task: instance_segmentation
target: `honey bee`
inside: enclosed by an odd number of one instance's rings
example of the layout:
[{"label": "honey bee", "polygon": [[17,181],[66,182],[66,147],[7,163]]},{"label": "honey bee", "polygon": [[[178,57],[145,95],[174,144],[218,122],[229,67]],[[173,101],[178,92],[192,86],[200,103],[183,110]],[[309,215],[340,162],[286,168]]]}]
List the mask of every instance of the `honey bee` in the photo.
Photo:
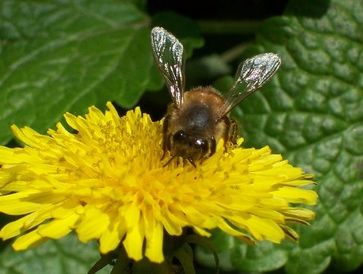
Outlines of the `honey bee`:
[{"label": "honey bee", "polygon": [[260,54],[246,60],[239,65],[232,88],[223,96],[212,87],[198,87],[185,92],[185,80],[184,73],[185,59],[183,51],[183,46],[176,37],[161,27],[154,27],[151,32],[151,43],[155,61],[164,78],[172,100],[168,107],[163,126],[163,136],[162,147],[164,152],[162,160],[165,156],[166,152],[170,152],[171,157],[165,165],[169,164],[175,157],[182,157],[196,167],[196,161],[206,159],[215,153],[217,142],[222,138],[225,144],[236,144],[238,132],[236,122],[229,117],[229,112],[238,104],[265,84],[276,72],[281,64],[281,60],[276,54],[270,53]]}]

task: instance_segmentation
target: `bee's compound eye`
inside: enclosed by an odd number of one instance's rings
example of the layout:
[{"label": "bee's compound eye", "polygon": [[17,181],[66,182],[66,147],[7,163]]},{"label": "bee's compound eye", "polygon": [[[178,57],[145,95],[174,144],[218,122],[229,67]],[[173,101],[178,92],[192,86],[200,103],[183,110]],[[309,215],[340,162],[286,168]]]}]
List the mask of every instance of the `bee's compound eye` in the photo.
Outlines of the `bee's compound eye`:
[{"label": "bee's compound eye", "polygon": [[208,150],[208,141],[205,139],[199,138],[195,140],[195,146],[200,149],[204,152],[207,152]]},{"label": "bee's compound eye", "polygon": [[181,131],[176,132],[173,137],[174,141],[178,142],[183,141],[187,138],[187,136],[183,130],[179,130]]}]

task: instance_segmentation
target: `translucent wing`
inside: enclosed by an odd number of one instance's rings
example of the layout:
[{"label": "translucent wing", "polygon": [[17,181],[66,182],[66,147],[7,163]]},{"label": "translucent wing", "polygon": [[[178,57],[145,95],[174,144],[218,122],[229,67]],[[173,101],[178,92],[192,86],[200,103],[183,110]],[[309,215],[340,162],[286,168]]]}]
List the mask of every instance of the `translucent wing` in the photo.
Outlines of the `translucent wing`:
[{"label": "translucent wing", "polygon": [[235,82],[233,86],[228,92],[225,97],[226,100],[225,103],[220,110],[218,116],[219,118],[223,117],[234,107],[248,96],[264,85],[276,72],[280,66],[281,60],[276,54],[270,53],[266,53],[258,55],[246,60],[239,65],[235,78]]},{"label": "translucent wing", "polygon": [[157,64],[165,80],[173,101],[177,107],[181,106],[183,102],[184,82],[184,66],[183,45],[170,33],[164,29],[160,27],[154,27],[151,32],[151,43],[154,57]]}]

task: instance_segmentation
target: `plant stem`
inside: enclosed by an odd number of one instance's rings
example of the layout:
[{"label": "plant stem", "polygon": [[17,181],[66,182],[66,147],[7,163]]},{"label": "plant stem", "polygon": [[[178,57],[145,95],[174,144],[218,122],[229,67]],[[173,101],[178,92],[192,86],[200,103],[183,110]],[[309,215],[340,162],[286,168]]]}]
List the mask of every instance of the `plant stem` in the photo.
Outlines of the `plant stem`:
[{"label": "plant stem", "polygon": [[245,43],[241,43],[227,50],[220,55],[220,57],[225,63],[229,63],[235,60],[240,58],[245,49],[248,47],[248,43],[244,42]]}]

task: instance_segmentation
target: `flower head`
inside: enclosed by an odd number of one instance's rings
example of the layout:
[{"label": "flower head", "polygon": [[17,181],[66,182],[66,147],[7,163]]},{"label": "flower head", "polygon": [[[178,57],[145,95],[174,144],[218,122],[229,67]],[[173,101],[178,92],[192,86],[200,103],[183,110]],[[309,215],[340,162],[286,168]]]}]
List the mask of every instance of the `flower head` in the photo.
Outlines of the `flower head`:
[{"label": "flower head", "polygon": [[22,215],[19,219],[4,226],[0,232],[0,238],[7,239],[18,236],[12,246],[17,250],[26,249],[46,239],[59,239],[74,230],[82,242],[98,238],[100,251],[106,253],[113,250],[122,242],[129,257],[138,261],[145,256],[155,263],[165,260],[162,249],[164,234],[181,235],[184,227],[190,227],[201,236],[209,236],[211,229],[218,228],[231,235],[259,240],[267,240],[278,243],[287,235],[297,237],[296,233],[286,225],[288,221],[306,222],[314,217],[313,211],[298,206],[302,204],[313,205],[317,198],[316,192],[301,187],[313,183],[303,173],[301,169],[292,166],[279,155],[273,154],[267,146],[261,149],[234,147],[225,152],[223,142],[219,143],[215,154],[196,167],[188,163],[179,164],[175,160],[165,167],[160,160],[161,156],[162,122],[154,122],[137,108],[120,118],[112,104],[108,103],[108,110],[104,113],[92,106],[85,117],[77,117],[67,113],[65,119],[72,130],[68,130],[59,122],[55,130],[49,130],[47,135],[40,134],[29,128],[12,127],[15,136],[26,145],[22,148],[0,147],[0,211],[12,215]]}]

